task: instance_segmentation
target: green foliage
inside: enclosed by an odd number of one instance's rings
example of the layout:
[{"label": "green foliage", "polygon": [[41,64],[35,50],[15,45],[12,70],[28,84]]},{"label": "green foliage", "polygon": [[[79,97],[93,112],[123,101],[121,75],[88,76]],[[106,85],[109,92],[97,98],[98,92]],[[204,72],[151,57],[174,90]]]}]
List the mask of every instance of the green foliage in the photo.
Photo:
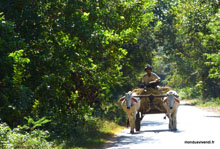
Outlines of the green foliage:
[{"label": "green foliage", "polygon": [[220,22],[219,19],[220,9],[218,9],[218,12],[213,16],[212,16],[210,21],[208,25],[207,26],[210,31],[210,33],[206,35],[201,34],[201,38],[203,38],[203,45],[210,50],[214,50],[216,52],[208,53],[204,54],[206,55],[208,60],[210,60],[205,63],[206,64],[211,67],[210,71],[209,72],[209,77],[211,78],[215,78],[219,80],[220,78],[220,53],[219,46],[218,46],[220,42],[219,37],[220,39],[220,35],[219,26]]},{"label": "green foliage", "polygon": [[127,118],[125,113],[124,112],[121,108],[121,105],[117,102],[118,103],[114,102],[116,103],[110,103],[106,105],[105,106],[103,118],[105,118],[110,121],[112,121],[118,124],[123,125],[125,124]]},{"label": "green foliage", "polygon": [[25,66],[29,61],[29,59],[23,57],[23,50],[19,50],[25,46],[24,40],[19,37],[17,33],[15,33],[14,29],[15,25],[8,21],[6,21],[4,16],[0,13],[0,53],[1,51],[0,60],[0,65],[1,69],[0,78],[0,103],[1,101],[0,110],[0,115],[3,120],[4,121],[8,122],[11,126],[15,126],[19,123],[23,123],[23,118],[28,112],[30,108],[32,92],[29,88],[25,86],[24,82],[25,76]]},{"label": "green foliage", "polygon": [[[69,139],[69,144],[73,146],[80,144],[80,139],[90,140],[90,130],[99,131],[99,119],[107,119],[122,124],[126,118],[119,105],[115,103],[119,96],[138,85],[144,66],[148,63],[153,65],[153,70],[161,76],[162,84],[180,89],[180,94],[185,98],[203,97],[216,99],[219,95],[219,69],[219,3],[215,0],[206,1],[202,0],[117,0],[112,1],[104,0],[76,0],[72,1],[66,0],[55,1],[51,0],[43,1],[28,1],[6,0],[0,2],[0,28],[0,66],[1,70],[0,77],[0,116],[3,121],[8,123],[12,128],[21,125],[35,133],[37,127],[43,127],[50,131],[52,137],[62,142]],[[42,125],[49,122],[45,117],[51,120],[47,125]],[[25,125],[25,117],[29,124]],[[44,118],[36,121],[40,117]]]},{"label": "green foliage", "polygon": [[193,100],[192,104],[197,106],[204,107],[215,107],[219,108],[220,106],[220,99],[218,98],[208,98],[205,100],[201,100],[199,99]]},{"label": "green foliage", "polygon": [[209,30],[208,25],[213,14],[215,14],[219,4],[217,1],[209,1],[205,2],[201,1],[180,1],[177,7],[176,11],[177,17],[177,21],[176,25],[178,30],[178,42],[182,47],[176,50],[175,50],[180,57],[180,58],[189,63],[188,68],[191,71],[181,71],[182,75],[187,72],[190,80],[194,80],[193,84],[195,85],[200,84],[200,90],[198,90],[201,94],[204,99],[210,96],[216,97],[216,92],[216,88],[218,85],[214,79],[208,79],[209,72],[211,72],[210,67],[206,65],[207,57],[203,54],[207,53],[211,54],[216,52],[215,45],[212,45],[212,48],[208,48],[202,43],[204,39],[203,35],[209,34]]},{"label": "green foliage", "polygon": [[52,137],[53,141],[54,139],[56,143],[57,144],[62,148],[100,148],[103,142],[107,140],[114,135],[114,132],[116,128],[120,127],[120,126],[113,122],[99,118],[100,117],[87,117],[84,125],[75,127],[76,128],[70,127],[69,130],[71,134],[69,137],[60,136],[56,136]]},{"label": "green foliage", "polygon": [[27,125],[23,125],[23,126],[19,128],[26,130],[29,130],[30,132],[34,130],[38,127],[44,126],[42,125],[45,124],[51,121],[51,120],[46,119],[46,117],[44,117],[36,121],[35,121],[29,116],[30,117],[25,117],[25,118],[27,121]]},{"label": "green foliage", "polygon": [[198,92],[198,88],[194,87],[186,87],[181,89],[180,90],[179,88],[178,93],[181,99],[192,99],[199,98],[201,94]]},{"label": "green foliage", "polygon": [[[99,1],[96,0],[86,1],[77,0],[73,1],[64,0],[58,1],[24,1],[8,0],[0,2],[0,10],[5,16],[6,22],[15,22],[11,26],[9,30],[15,34],[7,34],[10,38],[14,37],[21,45],[10,48],[6,47],[8,41],[5,36],[1,36],[5,43],[5,53],[4,57],[10,63],[3,68],[8,69],[6,74],[1,75],[11,83],[9,87],[0,87],[0,90],[4,89],[5,94],[1,95],[4,99],[2,103],[6,104],[0,105],[1,113],[1,118],[5,121],[12,127],[19,125],[24,125],[23,129],[29,129],[31,133],[35,131],[36,127],[40,126],[47,120],[37,121],[32,120],[41,117],[46,117],[52,121],[43,126],[51,132],[51,137],[61,141],[70,140],[67,144],[75,145],[80,144],[81,138],[89,139],[86,135],[90,137],[88,127],[94,127],[96,131],[96,117],[111,120],[122,124],[125,120],[125,116],[121,109],[121,107],[114,102],[121,94],[137,85],[137,79],[136,75],[142,70],[144,65],[151,61],[151,57],[152,48],[146,51],[145,41],[141,41],[137,35],[140,31],[142,27],[148,25],[153,19],[152,7],[156,2],[152,0],[142,1],[131,0],[127,1],[116,0],[112,1],[105,0]],[[24,126],[25,122],[24,116],[28,120],[28,124]],[[0,60],[4,60],[1,56]]]},{"label": "green foliage", "polygon": [[25,64],[30,62],[31,61],[27,58],[23,58],[23,56],[22,58],[24,50],[20,50],[9,54],[9,57],[12,57],[14,61],[13,68],[14,73],[13,74],[13,84],[14,84],[16,88],[20,88],[20,87],[22,84],[22,79],[23,77],[22,72],[25,72]]},{"label": "green foliage", "polygon": [[194,88],[204,99],[210,97],[218,97],[219,95],[218,73],[218,51],[219,47],[217,42],[218,32],[217,33],[218,26],[217,11],[219,8],[219,3],[214,0],[209,1],[195,0],[181,0],[177,1],[158,1],[155,6],[155,13],[156,17],[154,23],[155,27],[154,33],[157,52],[155,52],[160,62],[154,62],[154,64],[158,70],[164,74],[166,79],[162,82],[176,88],[186,88],[187,91],[192,92],[187,88]]},{"label": "green foliage", "polygon": [[[81,117],[80,121],[79,119],[72,115],[66,115],[65,117],[61,117],[51,121],[48,129],[51,134],[50,140],[56,140],[56,144],[60,144],[64,148],[76,147],[97,148],[96,146],[99,146],[103,141],[103,139],[105,139],[112,135],[111,130],[115,128],[119,124],[125,126],[125,125],[127,118],[119,103],[115,103],[113,100],[112,103],[108,103],[102,106],[103,110],[101,111],[96,110],[91,113],[93,114],[88,114],[83,117]],[[95,136],[93,135],[96,134]]]},{"label": "green foliage", "polygon": [[220,98],[218,98],[220,97],[216,98],[215,102],[219,105],[220,105]]},{"label": "green foliage", "polygon": [[0,126],[0,147],[3,148],[49,148],[53,148],[53,143],[46,140],[47,137],[48,139],[48,135],[49,135],[47,131],[35,130],[30,133],[24,133],[18,128],[14,128],[12,131],[9,127],[9,126],[4,123],[1,123]]},{"label": "green foliage", "polygon": [[[31,115],[31,117],[42,117],[46,116],[53,121],[57,121],[61,117],[71,117],[74,121],[75,125],[79,125],[76,121],[85,122],[84,116],[91,115],[96,111],[102,111],[105,105],[113,100],[118,98],[118,95],[125,91],[125,87],[130,89],[136,86],[135,81],[137,80],[134,75],[136,72],[135,66],[139,66],[138,71],[145,62],[139,61],[140,66],[132,61],[145,54],[149,56],[152,51],[139,50],[139,48],[134,49],[129,45],[137,44],[137,35],[141,27],[149,24],[153,18],[153,14],[151,8],[155,2],[150,0],[148,1],[122,1],[118,0],[112,1],[98,1],[94,0],[90,1],[83,1],[79,0],[73,1],[64,0],[60,1],[50,1],[4,1],[0,2],[0,11],[4,14],[6,21],[3,18],[2,26],[6,22],[14,22],[14,24],[6,25],[13,34],[5,34],[1,37],[5,42],[14,40],[6,40],[5,35],[14,37],[20,46],[5,48],[11,50],[4,55],[9,63],[6,69],[11,68],[7,71],[10,76],[3,74],[11,83],[9,89],[14,89],[13,94],[9,96],[9,91],[4,87],[6,94],[3,94],[5,105],[1,106],[1,109],[7,109],[8,113],[2,113],[4,120],[8,122],[10,126],[16,126],[16,124],[24,124],[24,117]],[[13,118],[9,118],[10,113],[14,113]],[[129,75],[131,79],[130,83],[127,80]],[[134,54],[141,52],[140,54]]]}]

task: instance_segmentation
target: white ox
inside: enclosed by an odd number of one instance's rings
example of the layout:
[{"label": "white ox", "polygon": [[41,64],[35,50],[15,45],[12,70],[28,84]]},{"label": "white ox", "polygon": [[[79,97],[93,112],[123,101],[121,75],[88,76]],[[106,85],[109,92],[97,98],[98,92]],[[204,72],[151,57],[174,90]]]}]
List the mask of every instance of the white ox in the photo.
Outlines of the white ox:
[{"label": "white ox", "polygon": [[140,107],[140,98],[138,97],[133,97],[138,95],[136,93],[132,93],[130,90],[129,92],[125,94],[125,96],[120,99],[121,103],[121,105],[124,111],[127,115],[129,120],[130,128],[130,133],[134,133],[135,123],[136,118],[136,114]]},{"label": "white ox", "polygon": [[167,92],[167,98],[166,96],[163,100],[163,105],[166,110],[166,114],[169,119],[169,129],[173,130],[177,130],[177,123],[176,118],[177,110],[179,106],[180,102],[178,94],[176,93],[177,92],[172,90]]}]

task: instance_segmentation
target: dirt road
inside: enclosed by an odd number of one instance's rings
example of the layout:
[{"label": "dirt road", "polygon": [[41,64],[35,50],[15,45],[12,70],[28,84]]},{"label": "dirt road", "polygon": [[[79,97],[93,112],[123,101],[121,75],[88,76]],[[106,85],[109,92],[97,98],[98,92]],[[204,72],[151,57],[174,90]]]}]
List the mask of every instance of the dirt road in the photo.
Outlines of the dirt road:
[{"label": "dirt road", "polygon": [[141,123],[141,131],[134,134],[129,134],[129,129],[125,129],[120,132],[117,136],[111,139],[105,144],[103,148],[114,149],[137,149],[148,148],[152,147],[156,149],[157,146],[161,148],[161,147],[166,148],[183,148],[187,149],[192,148],[196,149],[197,148],[202,148],[211,149],[216,148],[220,149],[220,115],[216,114],[216,113],[204,111],[195,107],[185,104],[181,104],[178,110],[177,117],[177,131],[175,132],[169,131],[168,126],[168,118],[163,120],[164,114],[155,114],[145,115],[145,116]]}]

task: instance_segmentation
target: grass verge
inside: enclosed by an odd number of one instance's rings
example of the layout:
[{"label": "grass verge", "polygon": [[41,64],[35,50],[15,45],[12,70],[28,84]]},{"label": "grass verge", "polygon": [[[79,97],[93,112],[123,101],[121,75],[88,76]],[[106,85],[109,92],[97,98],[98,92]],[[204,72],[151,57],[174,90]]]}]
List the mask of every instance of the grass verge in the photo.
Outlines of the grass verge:
[{"label": "grass verge", "polygon": [[220,106],[219,102],[214,101],[212,100],[208,100],[194,99],[185,100],[188,101],[186,102],[192,105],[203,107],[220,107]]},{"label": "grass verge", "polygon": [[116,134],[121,130],[125,128],[119,125],[114,122],[107,120],[102,120],[101,118],[93,117],[88,119],[87,118],[88,122],[85,126],[77,127],[80,132],[80,133],[73,135],[67,138],[62,138],[63,141],[60,142],[59,140],[55,139],[49,141],[47,139],[50,135],[48,131],[38,130],[37,129],[31,132],[27,132],[20,129],[20,127],[12,129],[5,123],[0,123],[0,148],[46,148],[51,149],[49,148],[61,149],[65,148],[76,149],[82,149],[86,148],[91,149],[95,149],[102,148],[103,144]]},{"label": "grass verge", "polygon": [[207,100],[195,99],[188,99],[186,100],[185,100],[188,104],[201,108],[201,109],[213,112],[220,114],[220,103],[218,99],[217,100],[211,99]]},{"label": "grass verge", "polygon": [[[79,149],[97,149],[102,148],[105,142],[107,141],[125,127],[121,126],[120,125],[113,121],[104,119],[100,117],[96,117],[90,116],[92,117],[87,117],[85,122],[83,125],[79,125],[75,127],[63,128],[62,126],[62,128],[64,132],[66,128],[69,131],[64,133],[66,135],[59,136],[55,136],[51,137],[51,140],[55,142],[56,146],[58,146],[58,148]],[[67,126],[66,124],[66,127],[70,126],[69,122]]]},{"label": "grass verge", "polygon": [[[93,118],[92,123],[88,123],[87,128],[88,128],[85,133],[84,135],[79,137],[80,141],[78,141],[76,149],[97,149],[102,148],[103,144],[116,134],[121,130],[125,128],[124,127],[117,124],[111,121],[106,120],[102,120],[99,118]],[[70,147],[69,145],[65,147]]]}]

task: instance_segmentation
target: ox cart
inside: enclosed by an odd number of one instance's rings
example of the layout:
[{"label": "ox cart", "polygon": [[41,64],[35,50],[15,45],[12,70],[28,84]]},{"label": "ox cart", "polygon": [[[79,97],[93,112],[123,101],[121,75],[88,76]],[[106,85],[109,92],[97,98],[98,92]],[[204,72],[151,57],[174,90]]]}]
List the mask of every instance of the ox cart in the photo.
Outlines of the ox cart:
[{"label": "ox cart", "polygon": [[141,103],[140,108],[137,113],[136,115],[135,126],[136,131],[140,131],[141,124],[140,126],[141,121],[143,118],[145,114],[155,114],[162,113],[166,114],[166,110],[163,105],[163,98],[167,96],[166,92],[167,93],[172,88],[166,87],[162,87],[158,89],[154,89],[150,88],[148,89],[142,88],[134,89],[132,92],[137,94],[136,98],[137,97],[139,97],[141,99]]}]

